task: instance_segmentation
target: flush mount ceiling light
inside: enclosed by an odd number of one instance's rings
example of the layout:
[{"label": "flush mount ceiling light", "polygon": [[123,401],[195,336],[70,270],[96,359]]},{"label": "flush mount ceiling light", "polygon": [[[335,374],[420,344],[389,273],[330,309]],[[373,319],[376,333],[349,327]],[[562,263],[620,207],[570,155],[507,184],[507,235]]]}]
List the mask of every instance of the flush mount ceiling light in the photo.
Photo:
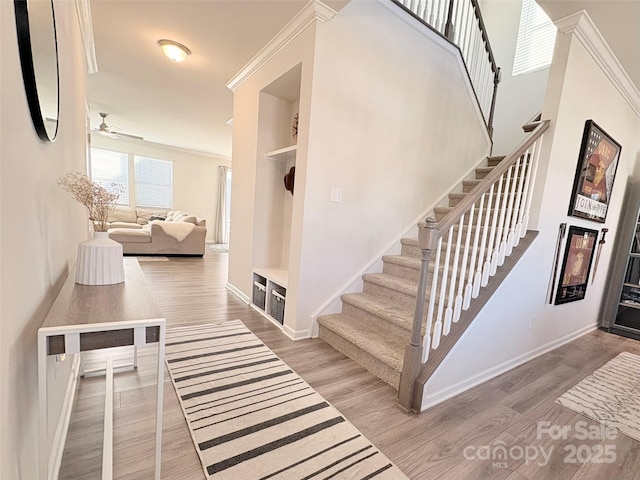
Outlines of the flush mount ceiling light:
[{"label": "flush mount ceiling light", "polygon": [[180,62],[184,61],[191,52],[187,47],[177,42],[170,40],[164,39],[158,40],[158,44],[161,48],[165,56],[172,60],[176,62]]}]

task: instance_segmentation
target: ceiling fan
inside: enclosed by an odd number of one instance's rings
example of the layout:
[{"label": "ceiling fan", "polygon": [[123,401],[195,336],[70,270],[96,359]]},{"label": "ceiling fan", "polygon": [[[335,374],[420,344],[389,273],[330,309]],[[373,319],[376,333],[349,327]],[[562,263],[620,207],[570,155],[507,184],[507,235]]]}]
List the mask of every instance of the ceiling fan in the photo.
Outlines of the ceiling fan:
[{"label": "ceiling fan", "polygon": [[98,114],[102,117],[102,121],[97,128],[93,127],[90,130],[95,131],[107,137],[116,139],[122,137],[126,137],[139,140],[143,140],[143,137],[129,134],[121,132],[114,131],[119,129],[118,127],[112,126],[107,125],[106,121],[107,113],[102,113],[102,112]]}]

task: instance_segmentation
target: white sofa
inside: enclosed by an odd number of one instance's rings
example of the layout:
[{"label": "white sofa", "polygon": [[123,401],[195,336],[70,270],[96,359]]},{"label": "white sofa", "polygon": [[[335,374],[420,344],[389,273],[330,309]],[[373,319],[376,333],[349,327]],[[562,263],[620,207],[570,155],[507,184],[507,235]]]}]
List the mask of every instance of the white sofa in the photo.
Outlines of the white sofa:
[{"label": "white sofa", "polygon": [[157,210],[118,206],[109,217],[109,238],[122,244],[124,255],[166,255],[203,256],[205,249],[206,227],[206,220],[179,211]]}]

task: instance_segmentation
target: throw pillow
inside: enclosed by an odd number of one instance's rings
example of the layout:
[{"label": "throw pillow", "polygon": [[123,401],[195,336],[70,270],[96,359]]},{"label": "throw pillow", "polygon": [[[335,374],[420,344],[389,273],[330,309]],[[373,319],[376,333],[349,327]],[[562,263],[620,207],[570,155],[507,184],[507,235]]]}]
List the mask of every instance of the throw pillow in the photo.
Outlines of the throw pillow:
[{"label": "throw pillow", "polygon": [[197,218],[194,216],[184,216],[186,217],[181,217],[180,222],[184,222],[191,223],[195,225],[197,225]]}]

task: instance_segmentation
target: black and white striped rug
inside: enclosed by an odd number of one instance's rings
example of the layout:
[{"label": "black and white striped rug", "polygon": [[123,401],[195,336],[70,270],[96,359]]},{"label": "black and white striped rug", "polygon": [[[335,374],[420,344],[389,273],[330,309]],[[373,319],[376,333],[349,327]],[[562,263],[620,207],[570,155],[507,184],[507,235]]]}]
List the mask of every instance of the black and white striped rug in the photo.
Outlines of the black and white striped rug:
[{"label": "black and white striped rug", "polygon": [[166,336],[166,362],[207,478],[236,480],[267,479],[408,479],[405,475],[332,406],[267,347],[239,320],[221,324],[184,327],[168,329]]},{"label": "black and white striped rug", "polygon": [[627,352],[623,352],[590,375],[585,378],[578,384],[556,399],[556,403],[588,417],[635,439],[640,441],[640,356],[635,355]]}]

